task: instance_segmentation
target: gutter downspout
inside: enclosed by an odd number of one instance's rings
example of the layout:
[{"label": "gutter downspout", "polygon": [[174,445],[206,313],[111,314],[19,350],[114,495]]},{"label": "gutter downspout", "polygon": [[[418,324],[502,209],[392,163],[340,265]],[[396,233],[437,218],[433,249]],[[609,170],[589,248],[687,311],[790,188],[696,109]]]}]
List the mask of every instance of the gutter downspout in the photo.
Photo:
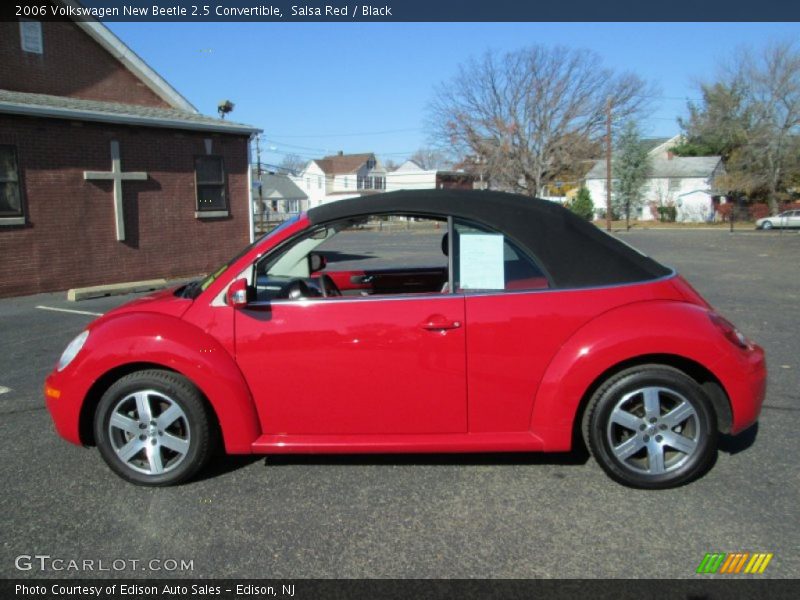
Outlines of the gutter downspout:
[{"label": "gutter downspout", "polygon": [[254,201],[253,194],[252,163],[252,151],[251,144],[256,135],[255,133],[251,133],[248,139],[247,152],[247,178],[248,200],[248,215],[249,237],[249,242],[253,243],[255,238],[254,223]]}]

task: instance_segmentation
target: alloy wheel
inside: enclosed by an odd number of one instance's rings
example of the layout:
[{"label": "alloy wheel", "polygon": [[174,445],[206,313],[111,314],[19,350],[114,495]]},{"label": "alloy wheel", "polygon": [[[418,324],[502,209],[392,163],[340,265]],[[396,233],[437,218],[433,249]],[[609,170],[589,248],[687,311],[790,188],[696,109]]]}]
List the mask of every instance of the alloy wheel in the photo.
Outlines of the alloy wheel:
[{"label": "alloy wheel", "polygon": [[175,469],[185,460],[191,444],[191,432],[187,415],[177,402],[164,393],[150,389],[132,392],[120,399],[113,408],[108,423],[108,436],[111,446],[117,457],[127,468],[146,475],[162,475]]},{"label": "alloy wheel", "polygon": [[612,454],[624,467],[638,473],[649,475],[661,475],[673,472],[690,460],[700,444],[701,430],[699,418],[693,405],[678,391],[666,387],[645,386],[625,394],[612,409],[607,422],[605,434]]}]

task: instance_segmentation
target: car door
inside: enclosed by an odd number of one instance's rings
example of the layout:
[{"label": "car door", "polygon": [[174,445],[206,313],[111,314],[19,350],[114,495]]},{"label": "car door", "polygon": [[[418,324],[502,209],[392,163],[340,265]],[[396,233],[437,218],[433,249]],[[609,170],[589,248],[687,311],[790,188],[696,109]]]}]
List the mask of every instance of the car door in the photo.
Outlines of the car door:
[{"label": "car door", "polygon": [[428,297],[411,296],[405,297],[333,298],[299,301],[274,301],[238,309],[235,316],[236,356],[258,408],[264,434],[393,434],[466,432],[466,402],[464,296],[443,294]]},{"label": "car door", "polygon": [[[258,301],[236,309],[235,322],[236,358],[254,396],[264,434],[341,434],[422,434],[466,432],[467,425],[464,296],[439,292],[433,293],[409,293],[342,296],[294,300],[274,298]],[[418,244],[419,235],[409,239]],[[356,234],[353,239],[359,240],[364,234]],[[435,239],[437,249],[441,231]]]}]

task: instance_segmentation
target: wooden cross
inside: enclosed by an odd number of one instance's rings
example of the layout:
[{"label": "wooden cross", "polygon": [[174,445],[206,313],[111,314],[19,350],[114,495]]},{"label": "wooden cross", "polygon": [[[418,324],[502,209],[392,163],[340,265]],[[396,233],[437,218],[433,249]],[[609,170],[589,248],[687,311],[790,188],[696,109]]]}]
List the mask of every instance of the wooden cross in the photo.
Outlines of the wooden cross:
[{"label": "wooden cross", "polygon": [[123,210],[123,204],[122,181],[127,180],[145,180],[149,177],[146,172],[122,172],[121,166],[119,142],[115,140],[111,140],[111,147],[112,170],[110,172],[90,171],[84,171],[84,180],[109,180],[113,181],[113,193],[116,231],[116,239],[119,241],[125,241],[125,232]]}]

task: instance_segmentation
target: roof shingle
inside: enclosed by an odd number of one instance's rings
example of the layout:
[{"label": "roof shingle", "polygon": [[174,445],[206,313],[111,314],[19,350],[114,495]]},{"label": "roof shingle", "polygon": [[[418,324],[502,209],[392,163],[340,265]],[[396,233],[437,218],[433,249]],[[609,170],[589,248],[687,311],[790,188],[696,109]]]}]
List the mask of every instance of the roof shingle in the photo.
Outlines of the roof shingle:
[{"label": "roof shingle", "polygon": [[[721,156],[710,156],[708,157],[673,157],[672,159],[659,157],[652,159],[652,167],[649,178],[692,178],[711,177],[721,162]],[[598,160],[586,175],[586,179],[606,179],[606,160]]]},{"label": "roof shingle", "polygon": [[125,104],[60,96],[13,91],[0,89],[0,113],[28,115],[45,117],[145,125],[170,128],[215,131],[244,134],[260,132],[258,128],[178,109]]},{"label": "roof shingle", "polygon": [[375,158],[373,153],[363,153],[359,154],[341,154],[326,156],[321,159],[315,159],[316,164],[327,174],[342,174],[356,172],[367,160]]}]

